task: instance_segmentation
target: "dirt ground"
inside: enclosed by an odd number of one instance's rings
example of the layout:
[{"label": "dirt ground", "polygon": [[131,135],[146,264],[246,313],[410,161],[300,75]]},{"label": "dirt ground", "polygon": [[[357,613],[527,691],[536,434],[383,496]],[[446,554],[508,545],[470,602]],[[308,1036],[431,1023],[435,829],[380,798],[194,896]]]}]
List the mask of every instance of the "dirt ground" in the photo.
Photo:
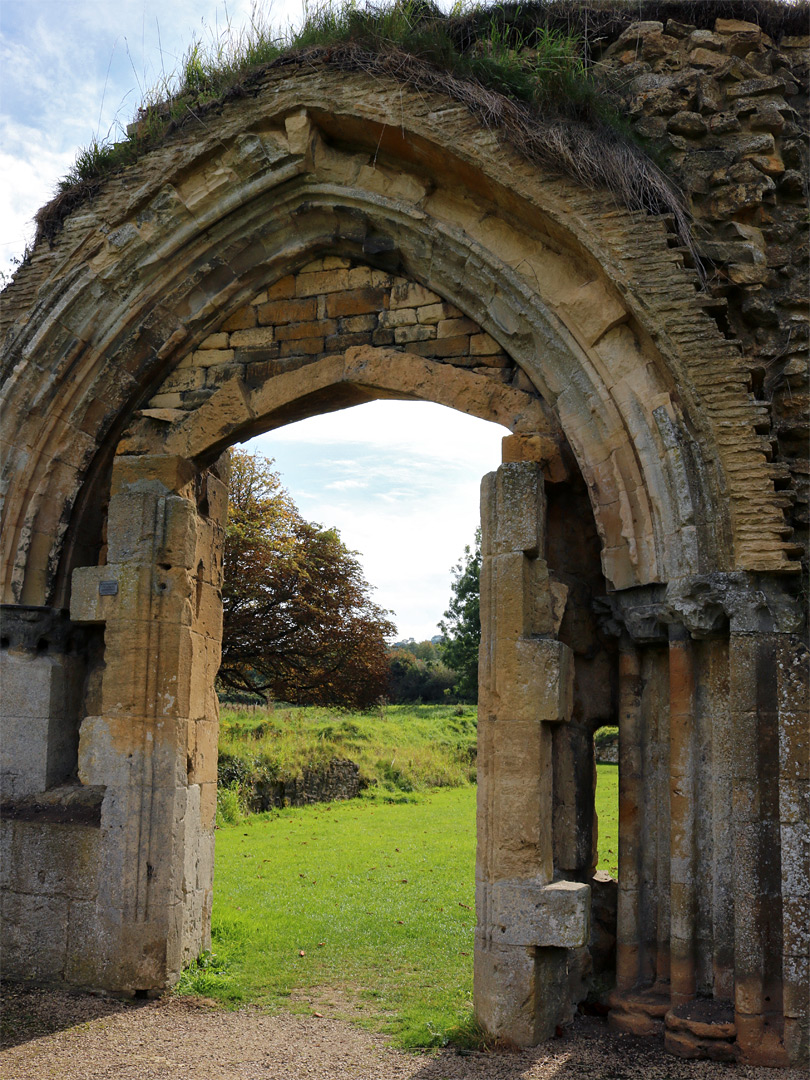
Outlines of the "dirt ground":
[{"label": "dirt ground", "polygon": [[311,1013],[267,1015],[253,1008],[227,1012],[207,1000],[168,998],[162,1000],[126,1002],[88,995],[75,995],[5,986],[3,1000],[0,1080],[259,1080],[552,1080],[688,1080],[807,1080],[800,1070],[781,1071],[676,1060],[652,1042],[610,1032],[599,1018],[580,1017],[563,1036],[526,1052],[461,1053],[448,1049],[434,1053],[411,1054],[393,1049],[382,1039],[330,1013],[328,997],[314,1000]]}]

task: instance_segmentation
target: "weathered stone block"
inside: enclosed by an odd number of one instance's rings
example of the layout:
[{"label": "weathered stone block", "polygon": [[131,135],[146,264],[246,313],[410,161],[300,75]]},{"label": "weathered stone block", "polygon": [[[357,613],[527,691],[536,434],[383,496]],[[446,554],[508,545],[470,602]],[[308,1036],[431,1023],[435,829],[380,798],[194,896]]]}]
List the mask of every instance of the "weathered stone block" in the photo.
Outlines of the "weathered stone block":
[{"label": "weathered stone block", "polygon": [[438,322],[436,334],[438,339],[452,338],[472,334],[479,336],[480,327],[472,320],[467,318],[459,318],[457,319],[443,319]]},{"label": "weathered stone block", "polygon": [[500,345],[488,334],[483,333],[474,333],[470,338],[470,353],[474,356],[492,356],[501,353]]},{"label": "weathered stone block", "polygon": [[437,324],[442,320],[460,317],[462,313],[452,305],[445,302],[428,304],[421,306],[417,309],[417,317],[419,322],[425,324]]},{"label": "weathered stone block", "polygon": [[102,921],[95,899],[88,900],[72,900],[69,904],[64,975],[65,981],[72,985],[86,988],[98,985],[102,981],[99,974],[107,969],[110,961],[106,951],[111,942],[110,936],[98,933]]},{"label": "weathered stone block", "polygon": [[379,316],[379,326],[385,328],[392,328],[415,325],[417,322],[417,313],[415,309],[411,308],[402,307],[381,312]]},{"label": "weathered stone block", "polygon": [[70,611],[72,620],[78,623],[104,623],[115,617],[120,607],[119,565],[105,565],[103,566],[81,567],[74,569],[71,581]]},{"label": "weathered stone block", "polygon": [[326,299],[326,315],[331,318],[357,315],[380,311],[388,307],[389,298],[387,290],[372,287],[368,287],[329,294]]},{"label": "weathered stone block", "polygon": [[189,783],[196,784],[215,783],[217,775],[217,758],[219,727],[218,718],[212,717],[188,720],[188,775]]},{"label": "weathered stone block", "polygon": [[92,826],[14,821],[8,824],[12,838],[9,852],[14,870],[12,890],[32,896],[59,896],[77,899],[89,899],[96,895],[100,830]]},{"label": "weathered stone block", "polygon": [[16,717],[4,715],[2,721],[2,739],[0,743],[0,793],[4,799],[14,800],[45,789],[48,785],[48,744],[52,721],[46,718]]},{"label": "weathered stone block", "polygon": [[65,963],[69,900],[65,897],[28,895],[10,891],[0,894],[0,915],[3,925],[3,968],[5,977],[23,980],[43,980],[58,981],[62,975]]},{"label": "weathered stone block", "polygon": [[222,330],[228,332],[248,329],[256,326],[257,322],[257,316],[256,309],[250,305],[246,305],[235,312],[222,324]]},{"label": "weathered stone block", "polygon": [[519,551],[531,556],[542,555],[545,545],[545,503],[543,474],[540,466],[532,463],[503,464],[497,471],[484,477],[481,488],[482,550],[485,556]]},{"label": "weathered stone block", "polygon": [[574,660],[570,648],[555,639],[523,639],[516,642],[514,664],[496,674],[496,683],[504,716],[551,723],[564,722],[570,717],[573,699]]},{"label": "weathered stone block", "polygon": [[156,489],[143,491],[123,489],[111,499],[108,520],[108,560],[110,564],[126,562],[130,564],[151,565],[153,560],[187,568],[191,567],[196,543],[196,509],[188,500],[161,490],[162,482],[156,480]]},{"label": "weathered stone block", "polygon": [[353,333],[362,333],[374,330],[378,324],[378,316],[374,313],[369,314],[347,317],[339,321],[342,332]]},{"label": "weathered stone block", "polygon": [[222,601],[220,589],[203,581],[197,581],[194,589],[195,593],[194,602],[194,628],[196,632],[210,638],[220,640],[222,632]]},{"label": "weathered stone block", "polygon": [[476,940],[474,982],[475,1015],[478,1021],[490,1035],[517,1046],[532,1046],[553,1035],[558,1025],[570,1019],[571,1007],[567,997],[567,951],[562,949],[538,949],[531,947],[505,946],[483,940],[477,935]]},{"label": "weathered stone block", "polygon": [[344,268],[336,268],[306,273],[302,271],[296,278],[296,296],[304,297],[335,292],[345,290],[349,287],[348,271]]},{"label": "weathered stone block", "polygon": [[391,308],[399,308],[418,307],[440,303],[441,299],[438,295],[418,283],[407,282],[395,285],[391,292]]},{"label": "weathered stone block", "polygon": [[514,643],[520,638],[552,634],[553,618],[547,564],[539,559],[531,559],[519,552],[508,552],[500,555],[489,556],[485,574],[488,599],[486,607],[487,617],[495,620],[499,654],[503,656],[503,646]]},{"label": "weathered stone block", "polygon": [[263,300],[258,298],[254,299],[253,304],[259,306],[263,303],[269,301],[291,299],[295,297],[296,287],[296,277],[292,274],[288,274],[280,279],[266,289]]},{"label": "weathered stone block", "polygon": [[324,337],[316,337],[285,341],[280,343],[280,355],[282,358],[295,356],[314,356],[324,352]]},{"label": "weathered stone block", "polygon": [[590,934],[590,888],[587,884],[565,881],[542,885],[519,881],[495,881],[489,887],[491,894],[489,913],[493,928],[493,935],[501,945],[533,945],[543,947],[576,948],[587,944]]},{"label": "weathered stone block", "polygon": [[628,311],[617,295],[607,289],[602,281],[594,280],[567,290],[560,298],[559,307],[566,317],[570,319],[574,329],[588,346],[593,345],[611,330],[628,319]]},{"label": "weathered stone block", "polygon": [[76,750],[76,703],[84,673],[72,656],[20,654],[4,650],[0,654],[0,697],[3,705],[2,736],[0,740],[0,785],[4,798],[16,799],[45,789],[63,780],[74,769]]},{"label": "weathered stone block", "polygon": [[317,300],[311,297],[302,299],[272,300],[258,307],[257,311],[259,323],[263,326],[273,325],[274,326],[289,323],[298,323],[315,319],[317,315]]},{"label": "weathered stone block", "polygon": [[333,334],[337,331],[338,323],[334,320],[323,319],[310,322],[294,323],[276,326],[275,335],[279,342],[296,341],[307,338],[322,338]]},{"label": "weathered stone block", "polygon": [[[230,336],[231,345],[236,349],[264,347],[272,345],[275,339],[273,326],[263,326],[235,331]],[[232,350],[230,359],[235,358]]]},{"label": "weathered stone block", "polygon": [[0,685],[2,692],[4,714],[22,718],[47,718],[64,715],[67,676],[64,668],[65,660],[60,657],[16,653],[5,649],[0,654]]},{"label": "weathered stone block", "polygon": [[416,341],[426,341],[434,338],[434,327],[415,325],[398,327],[394,331],[394,342],[397,344],[403,344]]},{"label": "weathered stone block", "polygon": [[418,355],[429,357],[443,358],[461,356],[466,356],[469,351],[469,336],[457,336],[452,338],[438,339],[415,343],[409,343],[406,347],[406,351],[412,352]]}]

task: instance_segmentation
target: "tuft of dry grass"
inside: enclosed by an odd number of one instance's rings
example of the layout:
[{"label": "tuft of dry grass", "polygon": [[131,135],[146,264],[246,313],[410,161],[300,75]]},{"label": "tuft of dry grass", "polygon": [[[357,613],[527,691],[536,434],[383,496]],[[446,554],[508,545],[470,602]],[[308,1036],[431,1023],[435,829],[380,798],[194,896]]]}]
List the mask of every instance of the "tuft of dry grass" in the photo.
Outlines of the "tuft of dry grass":
[{"label": "tuft of dry grass", "polygon": [[351,44],[324,50],[313,50],[300,59],[325,60],[338,68],[389,76],[419,89],[444,94],[463,105],[488,129],[496,131],[526,159],[570,178],[587,188],[604,187],[623,205],[630,209],[673,215],[678,233],[689,244],[689,218],[681,193],[643,149],[602,118],[583,120],[552,116],[548,118],[536,114],[529,103],[510,98],[470,79],[461,79],[438,69],[399,49],[372,54]]}]

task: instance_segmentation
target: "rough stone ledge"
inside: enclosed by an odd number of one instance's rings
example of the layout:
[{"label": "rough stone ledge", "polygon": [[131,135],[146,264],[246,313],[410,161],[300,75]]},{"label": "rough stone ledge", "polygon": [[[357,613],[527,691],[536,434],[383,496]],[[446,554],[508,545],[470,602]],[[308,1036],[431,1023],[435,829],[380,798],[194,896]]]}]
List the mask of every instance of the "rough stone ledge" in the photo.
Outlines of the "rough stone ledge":
[{"label": "rough stone ledge", "polygon": [[0,805],[0,815],[4,820],[29,822],[39,824],[64,824],[100,827],[101,819],[101,807],[106,788],[101,786],[62,785],[48,791],[34,794],[19,800],[5,800]]},{"label": "rough stone ledge", "polygon": [[44,606],[0,604],[0,630],[2,637],[8,641],[8,647],[36,652],[39,642],[46,641],[50,647],[60,651],[65,649],[71,636],[75,639],[67,610]]},{"label": "rough stone ledge", "polygon": [[665,1016],[665,1024],[668,1029],[675,1031],[686,1032],[699,1039],[722,1039],[731,1040],[736,1037],[736,1026],[734,1020],[734,1010],[731,1002],[717,999],[697,999],[669,1010]]}]

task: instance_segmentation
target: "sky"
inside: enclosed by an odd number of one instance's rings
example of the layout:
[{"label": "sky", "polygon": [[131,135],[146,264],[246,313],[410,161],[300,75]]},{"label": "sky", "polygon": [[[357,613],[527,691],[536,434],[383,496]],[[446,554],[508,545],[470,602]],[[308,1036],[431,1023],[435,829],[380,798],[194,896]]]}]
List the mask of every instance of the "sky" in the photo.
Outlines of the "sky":
[{"label": "sky", "polygon": [[[474,538],[481,476],[498,466],[504,429],[433,404],[384,401],[308,420],[255,439],[248,446],[273,458],[284,483],[306,518],[339,529],[347,547],[358,552],[376,602],[393,612],[400,638],[424,639],[433,636],[450,599],[451,569]],[[249,22],[254,0],[127,0],[0,0],[0,269],[7,277],[33,237],[32,215],[53,195],[56,183],[70,168],[78,150],[93,141],[119,138],[147,91],[171,77],[192,40],[217,38],[230,25],[235,31]],[[276,0],[270,7],[270,21],[281,28],[300,21],[304,9],[300,0]]]}]

